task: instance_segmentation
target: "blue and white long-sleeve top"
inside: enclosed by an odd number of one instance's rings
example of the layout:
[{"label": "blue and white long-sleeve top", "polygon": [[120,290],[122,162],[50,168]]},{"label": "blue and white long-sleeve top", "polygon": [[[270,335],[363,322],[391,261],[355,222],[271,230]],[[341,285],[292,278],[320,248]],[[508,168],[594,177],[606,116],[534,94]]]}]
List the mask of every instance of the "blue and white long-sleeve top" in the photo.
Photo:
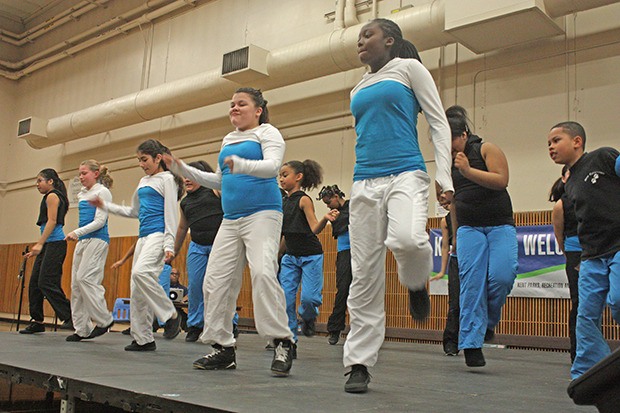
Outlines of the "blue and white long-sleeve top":
[{"label": "blue and white long-sleeve top", "polygon": [[427,170],[419,147],[417,129],[417,117],[421,108],[430,126],[432,142],[435,150],[436,172],[436,180],[444,191],[454,191],[451,176],[451,132],[434,81],[428,70],[418,60],[395,58],[375,73],[366,73],[358,84],[351,91],[351,109],[356,121],[356,164],[354,170],[354,180],[368,179],[398,174],[408,171]]},{"label": "blue and white long-sleeve top", "polygon": [[[179,166],[173,163],[172,168],[175,172],[206,187],[222,190],[222,207],[225,219],[236,219],[248,216],[260,211],[267,210],[282,211],[282,200],[276,178],[282,164],[285,148],[285,143],[279,131],[272,125],[265,123],[253,129],[244,131],[234,131],[226,135],[223,139],[216,172],[205,172],[189,166],[182,162]],[[232,157],[234,164],[233,173],[224,162],[227,157]]]},{"label": "blue and white long-sleeve top", "polygon": [[105,209],[96,207],[90,204],[89,200],[99,197],[105,202],[109,203],[112,202],[112,195],[108,188],[99,183],[95,183],[90,190],[83,186],[78,194],[79,227],[73,231],[80,240],[84,239],[95,238],[100,239],[108,243],[110,240],[108,230],[108,213]]},{"label": "blue and white long-sleeve top", "polygon": [[174,252],[175,236],[178,222],[177,187],[172,174],[167,170],[153,175],[147,175],[142,178],[133,196],[132,206],[122,206],[106,202],[105,207],[109,212],[117,215],[139,219],[139,237],[144,237],[161,231],[164,235],[164,251]]}]

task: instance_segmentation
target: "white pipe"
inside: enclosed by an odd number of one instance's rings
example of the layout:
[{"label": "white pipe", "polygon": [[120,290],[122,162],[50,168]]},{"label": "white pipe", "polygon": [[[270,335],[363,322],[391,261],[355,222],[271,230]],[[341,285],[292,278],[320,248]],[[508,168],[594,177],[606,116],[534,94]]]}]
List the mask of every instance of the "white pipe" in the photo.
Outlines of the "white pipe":
[{"label": "white pipe", "polygon": [[378,0],[372,0],[371,19],[374,19],[378,17]]},{"label": "white pipe", "polygon": [[618,3],[618,0],[543,0],[545,7],[545,12],[552,18],[556,18],[578,12],[592,9],[611,4]]},{"label": "white pipe", "polygon": [[[49,120],[47,126],[47,139],[29,142],[33,147],[45,147],[115,129],[227,100],[239,84],[220,77],[220,68],[147,89]],[[268,90],[360,67],[355,45],[362,25],[361,24],[271,51],[267,58],[267,72],[269,76],[253,82],[253,86]],[[444,9],[442,0],[436,0],[429,4],[404,10],[390,16],[401,28],[406,39],[412,40],[421,51],[453,43],[455,39],[444,31]]]},{"label": "white pipe", "polygon": [[[31,67],[27,66],[36,61],[36,64],[32,66],[39,69],[70,55],[75,53],[76,51],[85,49],[79,45],[87,42],[91,46],[116,35],[122,32],[128,31],[132,28],[137,27],[137,24],[133,24],[136,20],[130,21],[120,26],[119,23],[133,19],[137,16],[145,12],[169,2],[169,0],[156,0],[144,2],[144,4],[118,16],[51,47],[38,53],[34,54],[23,60],[18,62],[13,62],[0,60],[0,66],[18,71],[18,75],[17,79],[34,71]],[[183,0],[179,0],[168,5],[168,13],[177,9],[187,3]],[[105,30],[111,30],[94,37],[99,41],[93,42],[85,40],[94,35]],[[71,44],[77,44],[74,48],[65,49]],[[161,13],[156,15],[158,18],[166,14]],[[150,16],[151,14],[162,9],[158,9],[149,13]],[[142,24],[144,16],[141,16],[140,21]],[[54,53],[59,53],[50,57]],[[151,17],[152,20],[157,17]]]},{"label": "white pipe", "polygon": [[359,24],[359,21],[357,17],[357,10],[355,2],[357,0],[345,0],[344,19],[345,27],[353,26]]},{"label": "white pipe", "polygon": [[345,27],[344,18],[344,12],[345,4],[346,0],[336,0],[335,10],[334,29],[335,30],[342,29]]}]

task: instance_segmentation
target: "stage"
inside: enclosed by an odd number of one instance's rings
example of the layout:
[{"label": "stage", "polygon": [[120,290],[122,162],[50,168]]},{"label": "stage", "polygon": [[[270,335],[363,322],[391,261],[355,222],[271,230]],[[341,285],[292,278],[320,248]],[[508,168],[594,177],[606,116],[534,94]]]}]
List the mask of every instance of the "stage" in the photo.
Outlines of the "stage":
[{"label": "stage", "polygon": [[463,356],[445,357],[439,345],[407,343],[385,343],[376,366],[370,370],[372,377],[368,394],[346,394],[343,389],[345,379],[342,364],[343,339],[335,346],[330,346],[324,336],[300,337],[298,357],[288,378],[272,378],[269,369],[273,353],[264,350],[266,342],[255,334],[240,334],[237,344],[237,370],[205,371],[191,369],[192,362],[211,348],[201,343],[185,343],[183,333],[173,341],[164,340],[160,333],[156,334],[157,351],[143,353],[127,352],[123,349],[132,339],[117,332],[112,332],[93,340],[72,343],[64,341],[69,332],[48,332],[36,335],[21,335],[14,332],[2,332],[0,336],[0,387],[8,387],[10,382],[30,384],[60,393],[70,410],[75,399],[107,404],[136,412],[378,412],[512,412],[597,412],[596,407],[575,406],[566,391],[569,381],[569,355],[562,353],[496,348],[484,348],[487,367],[474,369],[465,366]]}]

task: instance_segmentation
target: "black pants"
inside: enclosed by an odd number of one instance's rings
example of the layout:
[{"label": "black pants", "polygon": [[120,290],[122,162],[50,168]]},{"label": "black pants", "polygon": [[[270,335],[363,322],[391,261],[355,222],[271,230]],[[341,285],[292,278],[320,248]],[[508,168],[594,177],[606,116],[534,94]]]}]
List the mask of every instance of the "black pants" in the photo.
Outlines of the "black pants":
[{"label": "black pants", "polygon": [[575,332],[578,307],[579,303],[578,284],[579,272],[577,269],[580,263],[581,257],[581,252],[565,252],[566,260],[566,272],[569,284],[569,289],[571,304],[571,309],[569,315],[569,322],[570,352],[571,360],[574,360],[576,352],[576,336]]},{"label": "black pants", "polygon": [[328,332],[339,332],[345,329],[345,324],[347,304],[347,300],[352,279],[351,256],[350,248],[337,253],[336,266],[336,282],[337,290],[333,310],[328,320],[327,327]]},{"label": "black pants", "polygon": [[448,286],[449,306],[447,315],[446,324],[443,335],[443,341],[444,351],[447,350],[446,345],[452,344],[458,347],[459,326],[460,306],[459,302],[460,296],[460,285],[458,261],[456,256],[451,255],[449,258],[448,267]]},{"label": "black pants", "polygon": [[45,297],[51,305],[59,319],[63,321],[71,320],[71,315],[70,302],[66,297],[61,287],[62,269],[67,250],[67,244],[65,240],[51,242],[45,243],[40,253],[35,260],[29,284],[29,300],[30,316],[32,320],[43,323],[44,319],[43,301]]}]

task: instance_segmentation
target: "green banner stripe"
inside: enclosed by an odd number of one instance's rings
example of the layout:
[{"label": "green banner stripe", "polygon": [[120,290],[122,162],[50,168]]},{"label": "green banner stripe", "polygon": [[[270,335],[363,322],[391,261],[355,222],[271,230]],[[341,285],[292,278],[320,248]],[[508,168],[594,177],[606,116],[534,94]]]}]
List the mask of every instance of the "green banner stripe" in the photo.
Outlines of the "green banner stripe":
[{"label": "green banner stripe", "polygon": [[[533,271],[521,274],[517,274],[517,279],[529,278],[561,270],[565,270],[565,264],[561,264],[556,266],[548,267]],[[448,279],[448,275],[444,275],[443,279]],[[431,277],[437,274],[437,272],[433,272]]]}]

